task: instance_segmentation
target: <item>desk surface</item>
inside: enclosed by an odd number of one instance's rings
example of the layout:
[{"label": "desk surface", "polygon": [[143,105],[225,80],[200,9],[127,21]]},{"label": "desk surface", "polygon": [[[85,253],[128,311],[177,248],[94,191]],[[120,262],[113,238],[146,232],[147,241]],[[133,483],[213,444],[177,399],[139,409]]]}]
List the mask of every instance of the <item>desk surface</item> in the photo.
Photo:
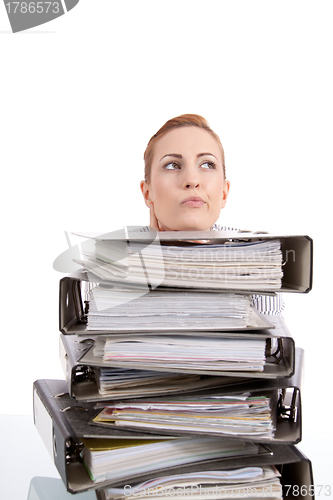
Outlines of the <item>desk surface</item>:
[{"label": "desk surface", "polygon": [[[49,454],[42,441],[33,423],[32,417],[26,416],[20,416],[0,415],[1,457],[0,467],[2,479],[0,489],[0,497],[4,500],[67,500],[71,497],[75,500],[92,500],[96,497],[92,492],[81,494],[72,495],[67,492]],[[315,433],[303,435],[303,441],[297,446],[312,462],[315,485],[328,485],[332,488],[322,489],[321,494],[318,494],[320,488],[316,488],[316,500],[333,500],[333,462],[330,451],[333,447],[333,434]],[[47,495],[38,494],[37,489],[46,491]]]}]

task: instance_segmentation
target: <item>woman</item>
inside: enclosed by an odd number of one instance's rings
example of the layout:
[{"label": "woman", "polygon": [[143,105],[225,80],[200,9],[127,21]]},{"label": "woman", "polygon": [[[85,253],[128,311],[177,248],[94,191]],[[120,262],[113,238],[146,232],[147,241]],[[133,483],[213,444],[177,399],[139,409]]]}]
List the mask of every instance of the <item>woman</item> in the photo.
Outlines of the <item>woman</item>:
[{"label": "woman", "polygon": [[[145,169],[145,179],[139,184],[146,204],[150,209],[150,226],[141,229],[146,232],[151,229],[162,231],[196,230],[200,231],[211,230],[236,230],[232,228],[217,226],[216,222],[219,217],[221,209],[225,208],[230,188],[230,183],[226,178],[224,149],[218,136],[209,126],[208,122],[201,116],[194,114],[185,114],[168,120],[149,141],[144,155]],[[281,315],[284,305],[283,301],[279,295],[273,296],[254,295],[252,299],[253,305],[260,311],[264,313]]]},{"label": "woman", "polygon": [[145,168],[145,179],[140,186],[146,203],[150,210],[150,228],[160,231],[173,230],[208,230],[212,229],[226,203],[229,191],[230,184],[225,175],[225,167],[224,152],[220,139],[211,129],[205,119],[198,115],[187,114],[168,120],[150,140],[144,154]]}]

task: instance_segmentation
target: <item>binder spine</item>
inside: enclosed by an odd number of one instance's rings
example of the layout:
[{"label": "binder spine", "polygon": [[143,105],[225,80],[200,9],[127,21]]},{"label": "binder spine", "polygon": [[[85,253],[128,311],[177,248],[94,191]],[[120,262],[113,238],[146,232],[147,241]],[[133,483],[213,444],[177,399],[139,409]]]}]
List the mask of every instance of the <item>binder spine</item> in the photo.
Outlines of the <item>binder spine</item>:
[{"label": "binder spine", "polygon": [[[33,385],[34,395],[34,422],[42,438],[44,431],[42,425],[37,415],[39,402],[45,409],[51,422],[50,430],[52,434],[49,438],[52,445],[52,452],[54,463],[57,468],[60,475],[66,486],[68,485],[67,470],[67,464],[71,461],[78,460],[78,455],[80,446],[79,442],[74,440],[75,433],[65,417],[65,413],[60,411],[60,407],[52,393],[46,381],[42,380],[36,380]],[[62,392],[60,388],[59,393]]]}]

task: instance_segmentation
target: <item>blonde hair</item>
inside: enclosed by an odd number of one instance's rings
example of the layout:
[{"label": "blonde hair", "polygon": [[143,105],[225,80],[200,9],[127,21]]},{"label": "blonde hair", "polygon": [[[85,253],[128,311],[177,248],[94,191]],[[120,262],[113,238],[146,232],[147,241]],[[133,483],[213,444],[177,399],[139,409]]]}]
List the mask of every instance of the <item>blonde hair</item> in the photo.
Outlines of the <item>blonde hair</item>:
[{"label": "blonde hair", "polygon": [[151,167],[157,141],[168,132],[173,129],[178,127],[195,126],[203,129],[207,131],[212,135],[219,145],[221,149],[223,170],[224,178],[226,178],[225,165],[225,158],[223,146],[219,137],[210,127],[206,119],[199,115],[193,114],[184,114],[167,121],[150,139],[144,154],[144,162],[145,166],[144,171],[145,181],[150,182]]}]

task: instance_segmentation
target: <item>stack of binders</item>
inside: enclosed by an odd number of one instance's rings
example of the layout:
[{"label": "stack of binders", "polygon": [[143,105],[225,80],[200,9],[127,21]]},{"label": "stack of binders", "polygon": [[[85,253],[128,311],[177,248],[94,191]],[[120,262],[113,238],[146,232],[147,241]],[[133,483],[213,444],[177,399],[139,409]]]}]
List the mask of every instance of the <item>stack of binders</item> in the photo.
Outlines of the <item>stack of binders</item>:
[{"label": "stack of binders", "polygon": [[34,384],[34,420],[68,491],[74,493],[93,491],[102,500],[114,500],[118,498],[188,496],[208,499],[225,498],[251,498],[313,497],[312,463],[295,446],[301,439],[301,385],[303,366],[303,350],[296,346],[282,317],[271,310],[284,292],[306,293],[311,290],[313,242],[308,236],[286,236],[255,233],[196,232],[150,233],[133,231],[112,233],[90,240],[77,259],[83,270],[60,279],[60,356],[67,380],[37,380]]}]

